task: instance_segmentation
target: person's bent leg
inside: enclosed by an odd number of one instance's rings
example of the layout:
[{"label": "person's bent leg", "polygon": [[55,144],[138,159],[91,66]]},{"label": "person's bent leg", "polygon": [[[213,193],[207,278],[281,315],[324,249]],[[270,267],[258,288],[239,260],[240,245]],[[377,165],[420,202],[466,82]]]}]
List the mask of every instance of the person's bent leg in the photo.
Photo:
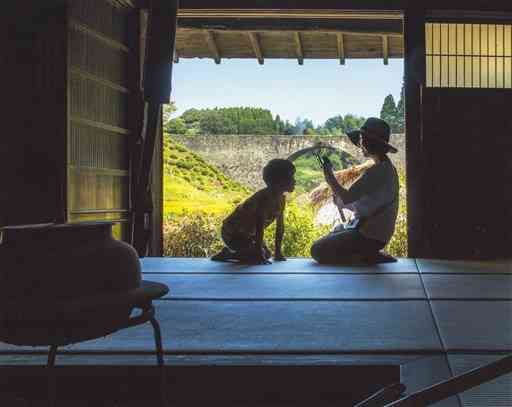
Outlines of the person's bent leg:
[{"label": "person's bent leg", "polygon": [[223,249],[218,253],[211,257],[211,260],[216,261],[231,261],[235,260],[240,261],[244,261],[248,251],[248,248],[254,246],[253,239],[249,236],[238,233],[234,233],[223,226],[221,230],[221,235],[224,245]]},{"label": "person's bent leg", "polygon": [[311,248],[311,255],[316,261],[322,264],[333,264],[351,261],[357,258],[363,261],[363,257],[375,251],[376,252],[384,246],[379,242],[365,238],[358,230],[344,230],[339,232],[331,233],[315,242]]}]

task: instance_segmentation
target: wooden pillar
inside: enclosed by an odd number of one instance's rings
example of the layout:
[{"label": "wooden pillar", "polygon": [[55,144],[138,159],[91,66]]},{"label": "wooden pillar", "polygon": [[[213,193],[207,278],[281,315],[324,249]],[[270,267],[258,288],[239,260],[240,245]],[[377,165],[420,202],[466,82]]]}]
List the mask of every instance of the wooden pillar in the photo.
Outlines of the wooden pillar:
[{"label": "wooden pillar", "polygon": [[[155,160],[155,147],[157,142],[161,142],[161,134],[162,104],[169,103],[171,90],[172,76],[172,66],[175,44],[178,4],[177,0],[151,0],[150,5],[149,16],[145,50],[143,90],[145,105],[144,124],[134,157],[138,157],[138,162],[134,162],[134,170],[135,186],[132,198],[133,205],[132,232],[132,243],[141,257],[148,255],[149,242],[152,238],[154,230],[153,213],[154,204],[151,191],[151,170],[155,163],[161,160]],[[157,148],[158,153],[161,154],[161,148]]]},{"label": "wooden pillar", "polygon": [[424,183],[422,137],[422,114],[421,95],[424,82],[425,62],[425,10],[411,8],[405,10],[404,17],[405,91],[406,141],[407,198],[408,230],[408,251],[410,257],[421,257],[425,251],[424,244],[424,230],[423,226],[425,221],[423,207],[425,203],[424,191]]},{"label": "wooden pillar", "polygon": [[33,223],[62,222],[66,221],[66,169],[67,95],[66,74],[68,49],[67,45],[66,4],[54,1],[47,2],[10,2],[0,16],[0,87],[2,91],[2,140],[0,144],[0,226]]}]

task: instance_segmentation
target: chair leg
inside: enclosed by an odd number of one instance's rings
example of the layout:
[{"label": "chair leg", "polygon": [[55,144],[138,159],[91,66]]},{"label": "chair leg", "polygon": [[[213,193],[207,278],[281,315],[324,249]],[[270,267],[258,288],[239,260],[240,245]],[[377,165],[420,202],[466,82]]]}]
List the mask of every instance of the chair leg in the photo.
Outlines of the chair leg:
[{"label": "chair leg", "polygon": [[162,343],[161,332],[160,327],[158,322],[154,317],[150,321],[153,327],[157,358],[160,374],[160,402],[162,407],[168,407],[168,404],[166,388],[167,385],[165,371],[163,349]]},{"label": "chair leg", "polygon": [[51,345],[48,356],[47,365],[48,373],[47,371],[48,389],[48,403],[49,407],[56,407],[56,386],[55,369],[55,365],[56,355],[58,347],[57,345]]}]

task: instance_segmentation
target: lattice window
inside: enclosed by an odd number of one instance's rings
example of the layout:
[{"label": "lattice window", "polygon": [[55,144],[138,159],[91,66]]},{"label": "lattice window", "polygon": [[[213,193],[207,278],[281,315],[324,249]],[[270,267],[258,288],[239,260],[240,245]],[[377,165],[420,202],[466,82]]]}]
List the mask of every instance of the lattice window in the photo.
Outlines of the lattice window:
[{"label": "lattice window", "polygon": [[426,23],[426,81],[427,87],[473,88],[512,88],[512,25],[494,24],[464,24],[442,23]]}]

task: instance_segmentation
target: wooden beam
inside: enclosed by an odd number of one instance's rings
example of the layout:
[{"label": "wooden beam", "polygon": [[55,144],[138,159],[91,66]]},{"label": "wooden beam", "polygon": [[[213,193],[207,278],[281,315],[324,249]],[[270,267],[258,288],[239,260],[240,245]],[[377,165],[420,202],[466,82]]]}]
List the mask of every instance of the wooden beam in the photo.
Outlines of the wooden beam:
[{"label": "wooden beam", "polygon": [[338,56],[340,60],[340,64],[343,65],[345,65],[345,53],[344,38],[344,34],[342,33],[337,33],[337,40]]},{"label": "wooden beam", "polygon": [[264,64],[264,59],[258,36],[258,34],[253,32],[249,32],[249,36],[252,46],[254,52],[259,64],[262,65]]},{"label": "wooden beam", "polygon": [[213,54],[213,57],[216,64],[220,64],[221,62],[221,58],[219,50],[216,43],[215,38],[214,32],[210,31],[206,31],[206,40],[211,53]]},{"label": "wooden beam", "polygon": [[389,43],[388,36],[383,34],[382,39],[383,55],[383,59],[384,65],[388,65],[389,55]]},{"label": "wooden beam", "polygon": [[359,19],[402,20],[401,11],[386,11],[382,12],[368,11],[352,11],[333,9],[320,10],[304,9],[220,9],[190,8],[180,8],[178,15],[179,18],[234,18],[238,19],[257,18],[287,18],[302,19],[306,18],[311,19]]},{"label": "wooden beam", "polygon": [[218,19],[196,18],[188,18],[184,17],[179,19],[178,25],[179,30],[185,29],[206,30],[217,32],[222,31],[239,32],[241,33],[250,31],[260,33],[264,31],[271,32],[303,32],[307,31],[322,32],[342,32],[361,35],[390,35],[401,36],[403,33],[403,24],[401,20],[397,21],[393,20],[318,20],[270,19]]},{"label": "wooden beam", "polygon": [[304,59],[303,45],[302,42],[301,37],[299,32],[295,32],[294,34],[296,43],[296,49],[297,57],[299,65],[303,65]]}]

